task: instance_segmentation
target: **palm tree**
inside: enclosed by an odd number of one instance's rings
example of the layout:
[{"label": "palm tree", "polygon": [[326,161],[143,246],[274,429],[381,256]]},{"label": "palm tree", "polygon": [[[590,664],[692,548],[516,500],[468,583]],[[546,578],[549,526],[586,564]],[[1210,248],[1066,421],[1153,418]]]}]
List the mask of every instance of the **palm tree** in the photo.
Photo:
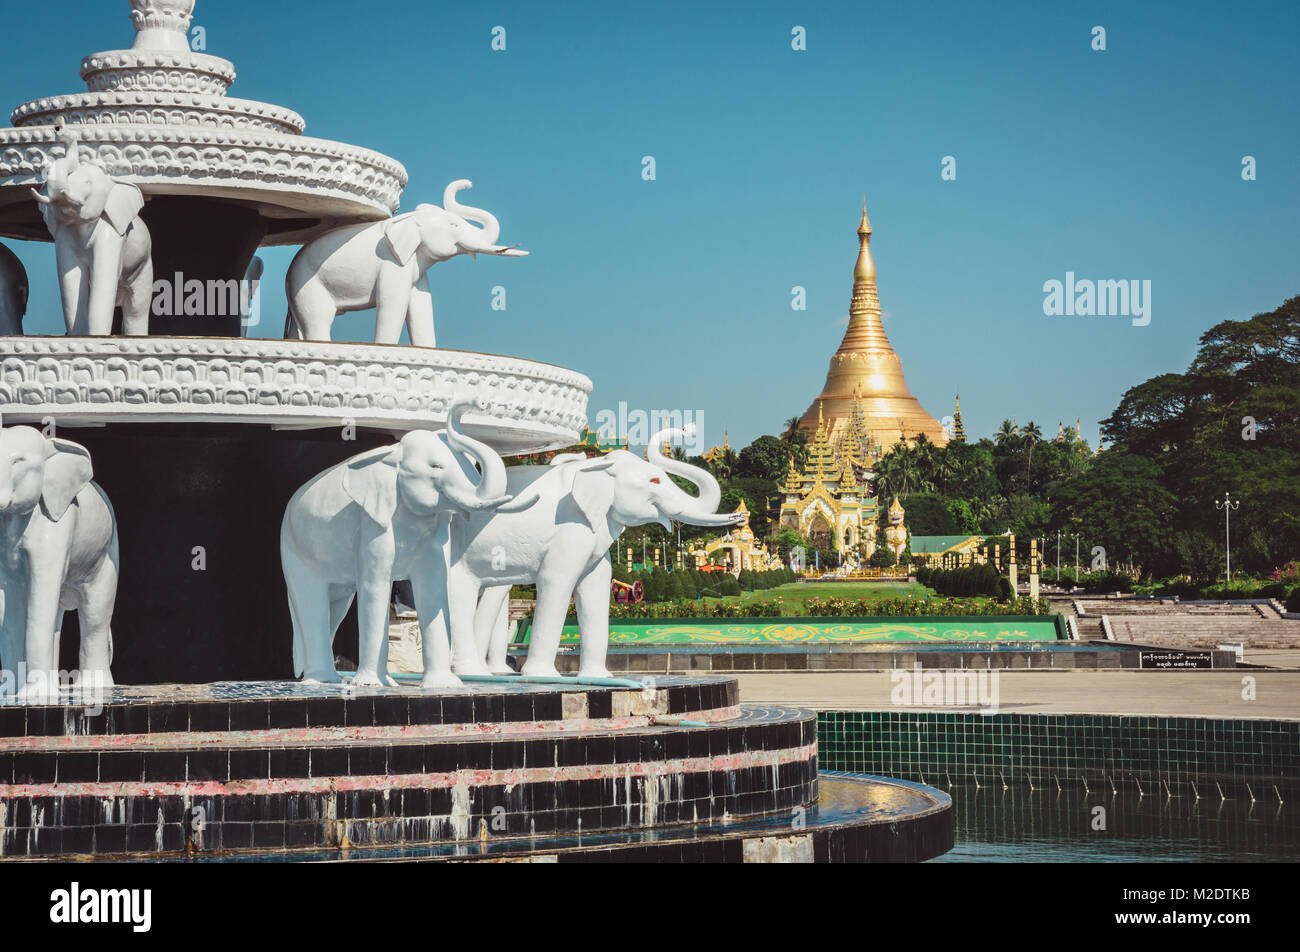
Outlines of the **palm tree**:
[{"label": "palm tree", "polygon": [[1010,419],[1004,419],[995,435],[995,442],[1000,447],[1004,446],[1016,437],[1016,426]]},{"label": "palm tree", "polygon": [[885,454],[875,467],[878,483],[876,491],[881,498],[887,493],[891,495],[907,495],[911,490],[914,481],[916,466],[915,452],[901,439],[889,452]]},{"label": "palm tree", "polygon": [[912,455],[916,471],[916,487],[918,492],[934,492],[936,487],[935,472],[935,465],[937,448],[924,433],[918,434],[912,447]]},{"label": "palm tree", "polygon": [[1024,430],[1024,441],[1028,449],[1026,473],[1026,490],[1028,491],[1030,487],[1030,475],[1032,463],[1032,458],[1034,445],[1041,440],[1042,436],[1041,430],[1033,421],[1029,421]]},{"label": "palm tree", "polygon": [[801,417],[796,416],[788,419],[785,423],[781,439],[787,443],[791,443],[795,442],[796,434],[802,432],[799,426]]},{"label": "palm tree", "polygon": [[946,447],[935,450],[934,476],[940,493],[946,495],[948,483],[956,476],[957,464],[953,453],[949,452]]}]

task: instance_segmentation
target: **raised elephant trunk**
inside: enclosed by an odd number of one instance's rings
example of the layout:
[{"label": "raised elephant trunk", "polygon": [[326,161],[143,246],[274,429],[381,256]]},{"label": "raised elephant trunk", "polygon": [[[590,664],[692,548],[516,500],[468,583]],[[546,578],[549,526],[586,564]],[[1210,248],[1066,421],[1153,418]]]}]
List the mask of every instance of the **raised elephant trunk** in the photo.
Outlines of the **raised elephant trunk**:
[{"label": "raised elephant trunk", "polygon": [[471,188],[473,183],[469,180],[458,180],[450,183],[444,191],[443,204],[445,210],[482,226],[481,234],[475,237],[482,245],[469,249],[473,251],[493,252],[500,233],[500,225],[496,218],[485,210],[459,204],[456,200],[456,194],[461,190]]},{"label": "raised elephant trunk", "polygon": [[48,163],[44,173],[47,195],[35,189],[30,191],[37,202],[44,206],[51,206],[55,204],[67,175],[77,170],[80,165],[79,139],[75,130],[66,126],[59,126],[56,131],[65,148],[66,160],[61,170],[57,163]]},{"label": "raised elephant trunk", "polygon": [[721,489],[715,478],[706,470],[663,455],[660,448],[664,441],[677,437],[688,437],[694,434],[694,424],[687,424],[686,428],[666,428],[652,435],[647,445],[647,458],[649,462],[696,485],[700,495],[694,499],[690,498],[681,515],[673,515],[683,521],[690,521],[695,518],[716,518],[716,511],[721,499]]},{"label": "raised elephant trunk", "polygon": [[448,443],[456,451],[462,453],[478,462],[482,474],[473,493],[461,493],[450,487],[444,490],[456,505],[468,510],[477,511],[497,507],[506,497],[507,478],[504,464],[500,456],[490,447],[464,434],[460,422],[464,412],[475,405],[469,402],[460,402],[453,405],[449,412],[446,430]]}]

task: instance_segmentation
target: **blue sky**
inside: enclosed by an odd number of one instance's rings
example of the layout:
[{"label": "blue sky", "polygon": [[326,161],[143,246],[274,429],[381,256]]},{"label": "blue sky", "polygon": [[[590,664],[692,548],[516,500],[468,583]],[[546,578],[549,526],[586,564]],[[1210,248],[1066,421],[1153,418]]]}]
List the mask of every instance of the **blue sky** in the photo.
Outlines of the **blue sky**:
[{"label": "blue sky", "polygon": [[[705,443],[744,444],[804,410],[819,391],[847,317],[860,197],[867,194],[885,323],[913,391],[937,418],[949,413],[958,390],[968,433],[985,436],[1005,417],[1037,420],[1047,433],[1079,416],[1090,443],[1126,388],[1157,373],[1185,369],[1201,333],[1216,322],[1269,310],[1300,290],[1295,224],[1300,218],[1300,125],[1297,121],[1299,6],[1293,3],[1225,4],[860,3],[474,3],[198,0],[195,22],[206,29],[208,52],[234,60],[239,76],[229,95],[287,105],[307,118],[307,134],[370,147],[402,161],[411,176],[402,207],[439,200],[448,180],[471,177],[476,186],[460,198],[498,214],[504,242],[531,250],[529,259],[456,259],[432,270],[440,345],[548,360],[584,372],[596,383],[588,415],[619,405],[703,412]],[[37,97],[85,89],[76,72],[81,55],[131,44],[126,0],[96,0],[48,29],[16,19],[0,38],[5,109]],[[1126,318],[1044,317],[1042,284],[1069,271],[1081,278],[1151,280],[1151,324],[1134,328]],[[62,332],[50,246],[12,242],[34,278],[29,333]],[[294,249],[267,249],[263,335],[283,327],[283,275]],[[363,339],[370,318],[353,314],[336,324],[336,337]],[[807,311],[791,310],[791,287],[807,288]],[[507,288],[507,311],[491,310],[492,286]],[[943,156],[957,158],[957,180],[940,180]],[[506,52],[491,51],[491,29],[506,27]],[[1107,51],[1090,49],[1094,25],[1106,27]],[[1256,157],[1258,180],[1241,180],[1244,155]],[[807,50],[791,50],[793,26],[806,28]],[[644,155],[655,156],[657,180],[641,179]]]}]

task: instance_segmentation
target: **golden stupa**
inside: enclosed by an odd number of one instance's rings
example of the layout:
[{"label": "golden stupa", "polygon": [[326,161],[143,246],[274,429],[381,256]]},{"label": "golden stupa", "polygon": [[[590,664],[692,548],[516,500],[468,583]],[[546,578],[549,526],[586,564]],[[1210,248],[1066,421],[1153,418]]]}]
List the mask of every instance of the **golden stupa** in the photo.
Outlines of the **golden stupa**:
[{"label": "golden stupa", "polygon": [[847,330],[837,351],[832,357],[824,388],[800,420],[800,427],[812,433],[818,429],[820,413],[825,413],[827,431],[833,439],[845,428],[850,426],[856,402],[860,407],[859,414],[875,441],[887,450],[901,437],[910,442],[923,432],[932,443],[944,446],[950,439],[941,424],[923,408],[907,387],[899,358],[885,334],[877,291],[876,274],[870,251],[871,228],[864,202],[859,231],[860,249],[854,272],[854,283]]}]

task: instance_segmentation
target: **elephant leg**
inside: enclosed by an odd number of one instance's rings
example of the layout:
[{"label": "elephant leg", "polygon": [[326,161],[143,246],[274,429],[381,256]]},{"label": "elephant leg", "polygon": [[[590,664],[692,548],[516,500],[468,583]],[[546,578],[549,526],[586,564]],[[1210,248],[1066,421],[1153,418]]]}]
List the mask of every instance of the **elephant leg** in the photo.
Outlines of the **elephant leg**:
[{"label": "elephant leg", "polygon": [[[16,693],[25,681],[25,644],[26,614],[25,605],[9,578],[0,578],[0,667],[4,671],[0,676],[0,697]],[[16,596],[10,599],[5,594],[12,590]]]},{"label": "elephant leg", "polygon": [[487,675],[491,674],[477,645],[475,635],[475,615],[482,587],[478,580],[466,570],[451,565],[448,574],[447,596],[448,606],[448,622],[451,637],[453,670],[460,675]]},{"label": "elephant leg", "polygon": [[579,677],[611,678],[606,665],[609,631],[609,606],[612,575],[612,566],[607,553],[577,584],[574,593],[581,638]]},{"label": "elephant leg", "polygon": [[122,333],[127,336],[146,336],[149,331],[152,297],[153,273],[151,261],[146,259],[137,275],[126,288],[123,304],[123,316]]},{"label": "elephant leg", "polygon": [[84,335],[88,333],[87,319],[88,299],[84,266],[66,237],[61,241],[56,241],[56,264],[59,274],[59,283],[67,333],[71,335]]},{"label": "elephant leg", "polygon": [[[54,644],[59,630],[63,612],[60,602],[64,559],[50,560],[42,559],[42,554],[32,553],[27,600],[25,651],[27,666],[27,681],[18,696],[27,698],[48,697],[57,693],[57,659],[54,655]],[[67,540],[55,538],[51,548],[58,552],[64,551],[66,546],[58,544]]]},{"label": "elephant leg", "polygon": [[413,289],[410,296],[406,321],[410,339],[412,346],[435,347],[434,312],[432,297],[428,285],[427,271],[420,278]]},{"label": "elephant leg", "polygon": [[416,565],[410,580],[421,629],[421,645],[424,671],[421,684],[425,689],[456,686],[462,683],[452,670],[447,589],[447,562],[440,547],[433,550]]},{"label": "elephant leg", "polygon": [[570,579],[548,579],[546,585],[540,577],[537,589],[537,598],[527,658],[520,671],[522,675],[545,676],[558,676],[555,660],[560,645],[562,630],[575,585]]},{"label": "elephant leg", "polygon": [[81,585],[77,607],[81,631],[79,654],[79,665],[82,679],[92,678],[96,687],[108,687],[113,685],[111,673],[111,620],[115,603],[118,575],[118,568],[110,559],[105,558],[88,581]]},{"label": "elephant leg", "polygon": [[352,683],[358,685],[392,685],[387,670],[388,613],[392,582],[392,568],[395,555],[395,545],[391,532],[383,532],[364,543],[360,556],[357,591],[359,637],[358,668]]},{"label": "elephant leg", "polygon": [[332,296],[318,280],[312,279],[292,293],[290,297],[290,314],[297,331],[296,338],[308,340],[327,341],[331,339],[332,325],[338,313],[336,304]]},{"label": "elephant leg", "polygon": [[507,662],[508,632],[508,609],[510,585],[487,587],[480,597],[475,618],[476,648],[481,656],[486,656],[489,670],[494,674],[508,674],[513,673]]},{"label": "elephant leg", "polygon": [[282,565],[287,589],[293,633],[293,650],[294,670],[305,682],[338,683],[341,679],[334,665],[332,646],[334,629],[331,625],[329,591],[329,585],[314,572],[291,547],[282,545]]},{"label": "elephant leg", "polygon": [[119,295],[122,277],[122,239],[101,223],[96,232],[96,238],[91,250],[88,316],[88,333],[92,335],[111,335],[114,311]]},{"label": "elephant leg", "polygon": [[375,343],[386,344],[399,344],[401,332],[408,310],[408,301],[411,291],[409,287],[401,297],[391,293],[378,296],[376,310],[376,318]]}]

